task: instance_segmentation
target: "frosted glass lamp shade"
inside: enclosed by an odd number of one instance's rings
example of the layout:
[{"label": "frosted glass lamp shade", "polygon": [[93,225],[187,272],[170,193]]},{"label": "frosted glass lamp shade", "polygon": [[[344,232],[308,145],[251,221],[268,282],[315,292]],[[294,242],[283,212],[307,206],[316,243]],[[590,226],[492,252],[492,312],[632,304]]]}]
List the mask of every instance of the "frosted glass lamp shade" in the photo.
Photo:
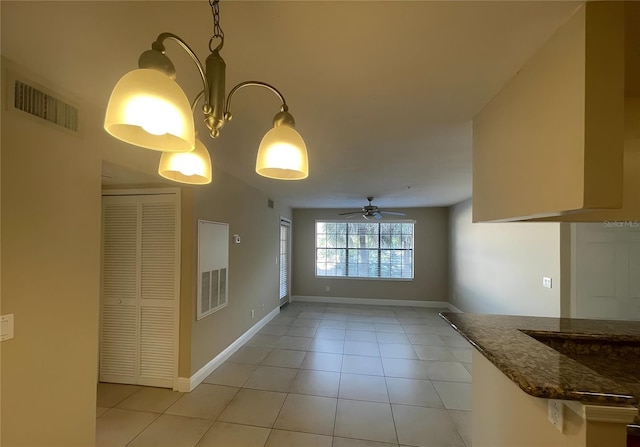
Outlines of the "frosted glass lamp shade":
[{"label": "frosted glass lamp shade", "polygon": [[292,127],[288,125],[280,125],[273,128],[267,132],[261,141],[257,157],[256,168],[257,173],[265,177],[282,180],[300,180],[308,177],[308,158],[306,146],[300,134]]},{"label": "frosted glass lamp shade", "polygon": [[158,172],[163,177],[175,181],[188,184],[194,184],[201,185],[211,183],[212,179],[212,163],[207,149],[203,143],[197,138],[194,151],[183,153],[163,153],[161,157]]},{"label": "frosted glass lamp shade", "polygon": [[192,112],[188,99],[177,83],[160,71],[152,69],[136,69],[123,76],[114,88],[110,98],[104,124],[105,130],[113,136],[128,143],[150,149],[166,152],[189,152],[195,147],[195,132]]}]

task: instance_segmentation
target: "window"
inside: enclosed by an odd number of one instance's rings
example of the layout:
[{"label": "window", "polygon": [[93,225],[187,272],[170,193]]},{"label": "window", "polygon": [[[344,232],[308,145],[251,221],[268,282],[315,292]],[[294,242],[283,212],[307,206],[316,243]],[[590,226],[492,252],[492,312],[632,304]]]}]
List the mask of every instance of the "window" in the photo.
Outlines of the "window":
[{"label": "window", "polygon": [[414,222],[410,221],[382,222],[358,222],[316,221],[316,276],[321,277],[387,278],[394,279],[413,279],[413,252]]}]

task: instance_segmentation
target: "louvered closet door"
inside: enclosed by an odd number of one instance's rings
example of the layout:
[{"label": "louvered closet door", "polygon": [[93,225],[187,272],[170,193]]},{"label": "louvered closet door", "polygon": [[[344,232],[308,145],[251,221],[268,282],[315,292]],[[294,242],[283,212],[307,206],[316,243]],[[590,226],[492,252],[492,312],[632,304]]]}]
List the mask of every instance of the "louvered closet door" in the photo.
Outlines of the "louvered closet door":
[{"label": "louvered closet door", "polygon": [[171,387],[175,375],[176,341],[176,303],[178,279],[178,267],[177,236],[176,232],[177,220],[176,203],[162,196],[151,196],[141,206],[141,280],[140,303],[140,379],[138,383],[143,385]]},{"label": "louvered closet door", "polygon": [[100,380],[108,382],[128,383],[137,384],[138,344],[138,320],[139,248],[138,202],[129,197],[115,202],[106,196],[103,200],[103,242],[102,283],[102,304],[100,348]]},{"label": "louvered closet door", "polygon": [[176,195],[144,195],[140,196],[111,196],[103,198],[103,226],[104,230],[103,265],[103,289],[100,381],[137,384],[172,388],[177,374],[177,346],[179,279],[179,234]]}]

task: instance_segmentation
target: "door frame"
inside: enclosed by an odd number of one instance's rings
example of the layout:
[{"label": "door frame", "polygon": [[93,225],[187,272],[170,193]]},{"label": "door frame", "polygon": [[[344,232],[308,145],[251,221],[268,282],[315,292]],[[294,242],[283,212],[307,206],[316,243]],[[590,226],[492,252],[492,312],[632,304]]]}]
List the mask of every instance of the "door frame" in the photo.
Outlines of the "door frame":
[{"label": "door frame", "polygon": [[[282,306],[290,302],[291,296],[291,263],[292,255],[291,251],[292,241],[292,219],[280,216],[278,231],[278,246],[279,254],[278,258],[279,264],[278,272],[279,276],[278,287],[279,291],[278,295],[279,301],[279,306]],[[287,254],[287,293],[284,297],[280,297],[281,270],[282,254],[281,249],[282,227],[284,226],[288,227]]]}]

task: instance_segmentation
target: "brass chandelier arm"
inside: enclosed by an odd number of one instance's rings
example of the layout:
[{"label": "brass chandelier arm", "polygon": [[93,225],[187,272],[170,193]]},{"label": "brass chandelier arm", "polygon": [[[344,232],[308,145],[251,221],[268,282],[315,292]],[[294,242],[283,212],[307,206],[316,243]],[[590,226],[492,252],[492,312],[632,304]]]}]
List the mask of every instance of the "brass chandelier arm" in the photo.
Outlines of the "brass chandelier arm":
[{"label": "brass chandelier arm", "polygon": [[224,123],[232,120],[231,107],[231,99],[237,91],[245,87],[254,86],[265,88],[273,92],[281,101],[280,112],[275,115],[273,122],[274,128],[282,125],[295,126],[295,121],[293,117],[288,111],[288,106],[282,93],[273,85],[260,81],[248,81],[242,82],[233,87],[226,98],[224,84],[226,66],[219,53],[220,46],[212,51],[206,62],[206,70],[195,53],[183,39],[173,33],[165,32],[158,35],[152,45],[152,49],[142,54],[138,64],[142,68],[155,68],[164,72],[173,79],[175,79],[175,68],[165,53],[166,49],[164,43],[168,39],[175,41],[191,58],[195,63],[203,83],[203,90],[199,93],[191,104],[192,113],[194,113],[198,100],[203,99],[202,111],[205,116],[205,123],[212,138],[217,138]]},{"label": "brass chandelier arm", "polygon": [[197,105],[198,101],[204,97],[204,90],[201,90],[192,102],[191,105],[192,112],[195,113],[195,109]]},{"label": "brass chandelier arm", "polygon": [[204,107],[208,109],[209,105],[208,101],[210,88],[208,83],[203,65],[195,53],[183,39],[172,33],[164,32],[159,35],[152,45],[152,49],[160,52],[164,54],[165,50],[164,42],[166,39],[170,39],[176,42],[192,59],[195,63],[202,80],[204,91],[198,96],[194,102],[193,107],[201,95],[204,94]]},{"label": "brass chandelier arm", "polygon": [[250,86],[256,86],[265,88],[271,91],[278,96],[282,104],[281,107],[281,112],[288,112],[288,106],[283,95],[278,89],[271,85],[267,83],[259,81],[246,81],[240,83],[234,87],[229,93],[226,100],[224,117],[226,121],[231,120],[232,116],[230,111],[231,101],[234,94],[239,90],[245,87]]}]

